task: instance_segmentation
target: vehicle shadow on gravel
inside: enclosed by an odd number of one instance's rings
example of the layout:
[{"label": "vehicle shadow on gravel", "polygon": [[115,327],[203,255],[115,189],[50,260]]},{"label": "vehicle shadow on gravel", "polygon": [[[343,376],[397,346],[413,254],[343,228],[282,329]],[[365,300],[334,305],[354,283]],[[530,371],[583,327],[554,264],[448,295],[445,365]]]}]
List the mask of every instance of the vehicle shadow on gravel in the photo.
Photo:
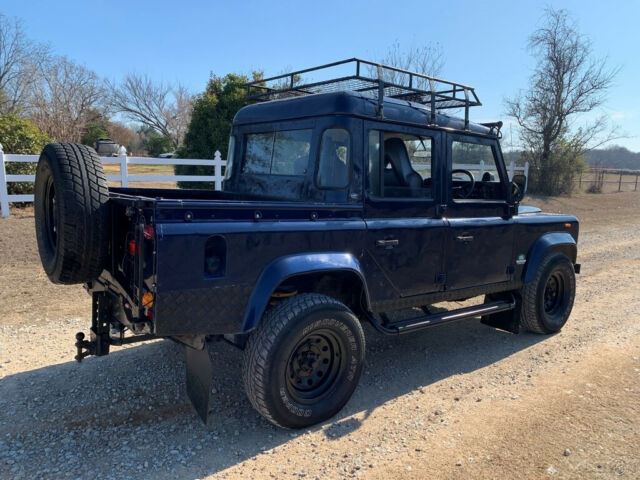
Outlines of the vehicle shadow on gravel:
[{"label": "vehicle shadow on gravel", "polygon": [[[116,351],[107,357],[91,358],[80,364],[70,362],[8,376],[0,381],[0,478],[62,477],[73,474],[73,478],[174,478],[191,479],[213,474],[276,448],[304,433],[279,429],[268,423],[253,410],[244,393],[241,376],[242,352],[223,342],[215,343],[211,349],[216,368],[213,396],[216,410],[212,413],[210,427],[203,426],[186,396],[183,347],[170,341],[158,341]],[[442,395],[437,384],[441,379],[487,367],[548,337],[529,334],[514,335],[485,326],[476,320],[441,326],[402,337],[384,337],[365,325],[367,344],[367,365],[358,389],[346,407],[331,420],[309,430],[322,432],[328,442],[355,432],[374,410],[407,393],[432,389],[440,395],[455,397],[452,391]],[[438,406],[425,404],[420,406],[427,412]],[[246,475],[251,476],[251,462],[245,465]],[[287,465],[285,459],[278,459],[293,471],[296,464]],[[481,396],[479,391],[468,395]]]}]

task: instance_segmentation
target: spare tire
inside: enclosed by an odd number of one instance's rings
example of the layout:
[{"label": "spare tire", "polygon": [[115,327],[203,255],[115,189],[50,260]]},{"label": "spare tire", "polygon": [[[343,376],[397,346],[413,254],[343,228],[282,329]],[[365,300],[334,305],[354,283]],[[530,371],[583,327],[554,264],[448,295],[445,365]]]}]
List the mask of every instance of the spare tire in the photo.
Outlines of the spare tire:
[{"label": "spare tire", "polygon": [[109,245],[109,214],[107,203],[109,197],[107,184],[101,161],[94,150],[84,145],[72,143],[54,143],[46,145],[40,156],[36,171],[34,203],[36,234],[40,258],[45,271],[52,282],[62,284],[86,283],[98,278],[104,267]]}]

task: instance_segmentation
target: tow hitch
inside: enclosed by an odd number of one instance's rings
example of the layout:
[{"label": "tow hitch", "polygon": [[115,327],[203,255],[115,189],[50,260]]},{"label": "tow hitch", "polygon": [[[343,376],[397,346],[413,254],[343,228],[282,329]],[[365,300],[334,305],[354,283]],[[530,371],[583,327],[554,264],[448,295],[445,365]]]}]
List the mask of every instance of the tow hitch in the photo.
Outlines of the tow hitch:
[{"label": "tow hitch", "polygon": [[90,340],[85,340],[85,334],[81,332],[76,333],[75,338],[76,340],[75,345],[77,352],[74,360],[81,362],[85,357],[93,355],[98,356],[103,356],[109,354],[110,346],[121,346],[127,344],[136,343],[157,338],[151,334],[138,335],[125,338],[122,331],[118,337],[112,337],[110,333],[110,303],[106,293],[102,292],[94,292],[92,296],[92,326],[90,330]]}]

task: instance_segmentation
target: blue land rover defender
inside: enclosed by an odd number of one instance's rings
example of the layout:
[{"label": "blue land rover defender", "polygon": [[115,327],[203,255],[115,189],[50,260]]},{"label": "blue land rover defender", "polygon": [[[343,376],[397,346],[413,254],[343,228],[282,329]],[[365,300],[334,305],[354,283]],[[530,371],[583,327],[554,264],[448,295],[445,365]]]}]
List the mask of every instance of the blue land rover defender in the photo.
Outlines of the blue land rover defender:
[{"label": "blue land rover defender", "polygon": [[[516,333],[521,329],[542,334],[560,331],[567,320],[574,302],[578,225],[574,216],[548,214],[520,205],[527,178],[507,172],[500,147],[500,123],[479,124],[469,121],[469,108],[481,103],[472,87],[355,59],[247,84],[247,94],[254,102],[238,111],[233,122],[223,191],[126,188],[108,188],[100,159],[91,148],[63,142],[45,146],[37,168],[35,199],[36,232],[42,264],[51,281],[63,284],[83,283],[93,300],[91,335],[76,334],[77,361],[89,355],[105,355],[114,346],[162,336],[185,344],[188,395],[206,423],[210,406],[211,378],[216,373],[206,346],[214,340],[226,340],[244,350],[243,380],[252,405],[271,422],[290,429],[304,427],[329,419],[345,405],[357,386],[366,357],[362,321],[389,335],[408,334],[441,323],[481,317],[482,323]],[[480,300],[452,308],[446,302],[475,298]],[[323,79],[321,75],[334,67],[344,73]],[[442,113],[451,108],[465,113],[459,119]]]}]

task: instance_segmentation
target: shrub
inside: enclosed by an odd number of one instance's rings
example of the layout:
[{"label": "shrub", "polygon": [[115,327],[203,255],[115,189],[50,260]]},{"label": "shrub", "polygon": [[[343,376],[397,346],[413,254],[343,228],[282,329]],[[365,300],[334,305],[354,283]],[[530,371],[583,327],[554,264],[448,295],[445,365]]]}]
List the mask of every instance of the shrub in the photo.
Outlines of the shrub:
[{"label": "shrub", "polygon": [[[18,154],[39,154],[45,145],[51,142],[51,138],[46,133],[42,132],[31,122],[15,115],[10,114],[8,115],[0,115],[0,142],[5,153]],[[6,174],[35,174],[37,163],[20,163],[10,162],[6,164]],[[10,182],[7,187],[9,194],[29,194],[33,193],[34,184],[29,182]]]},{"label": "shrub", "polygon": [[148,154],[153,157],[156,157],[161,154],[171,152],[174,150],[174,146],[173,142],[170,138],[156,134],[152,134],[147,141],[145,145],[145,148]]},{"label": "shrub", "polygon": [[[222,78],[214,76],[210,79],[205,92],[198,97],[194,104],[191,121],[185,137],[184,144],[178,151],[178,158],[213,159],[216,149],[222,153],[223,158],[226,158],[232,122],[237,111],[248,103],[246,96],[246,89],[247,77],[233,74],[229,74]],[[174,169],[175,175],[213,175],[214,167],[175,165]],[[190,188],[213,189],[213,182],[178,182],[178,188]]]}]

